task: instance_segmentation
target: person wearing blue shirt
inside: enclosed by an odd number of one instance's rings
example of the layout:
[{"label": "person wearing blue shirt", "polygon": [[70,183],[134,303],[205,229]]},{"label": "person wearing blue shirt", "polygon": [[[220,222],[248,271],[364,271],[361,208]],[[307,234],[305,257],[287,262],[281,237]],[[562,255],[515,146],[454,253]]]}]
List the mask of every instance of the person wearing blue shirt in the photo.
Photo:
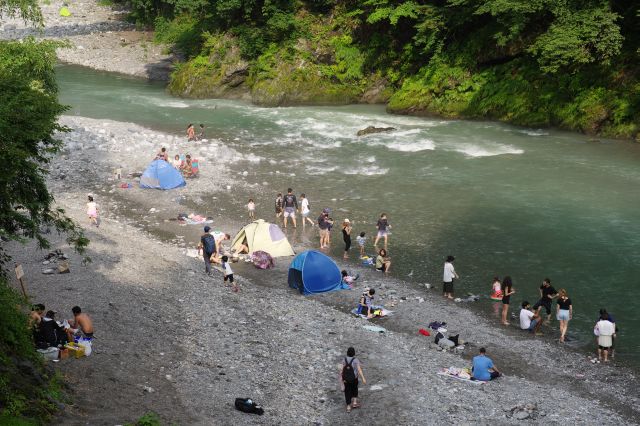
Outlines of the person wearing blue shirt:
[{"label": "person wearing blue shirt", "polygon": [[500,376],[501,374],[495,366],[490,358],[486,356],[486,351],[484,347],[479,349],[479,354],[473,358],[473,368],[472,366],[473,379],[481,381],[489,381],[494,379]]}]

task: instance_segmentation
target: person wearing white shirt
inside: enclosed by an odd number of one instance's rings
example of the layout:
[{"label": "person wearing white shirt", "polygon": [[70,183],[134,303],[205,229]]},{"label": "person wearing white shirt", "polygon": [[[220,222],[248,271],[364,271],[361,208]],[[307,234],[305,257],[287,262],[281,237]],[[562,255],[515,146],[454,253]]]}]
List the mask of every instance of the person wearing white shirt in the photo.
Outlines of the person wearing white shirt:
[{"label": "person wearing white shirt", "polygon": [[615,337],[615,324],[608,320],[608,314],[602,314],[600,320],[596,324],[594,329],[594,333],[598,338],[598,358],[601,362],[604,354],[604,361],[608,362],[609,349],[613,346],[613,337]]},{"label": "person wearing white shirt", "polygon": [[454,256],[448,255],[446,261],[444,265],[443,282],[443,296],[446,298],[453,299],[453,291],[454,293],[453,280],[458,279],[459,277],[455,271],[453,264],[454,259],[455,260]]},{"label": "person wearing white shirt", "polygon": [[539,330],[542,324],[542,321],[540,321],[540,317],[535,314],[530,308],[529,302],[525,301],[522,304],[522,308],[519,315],[520,321],[520,328],[523,330],[527,330],[531,332],[535,332],[537,336],[540,335]]}]

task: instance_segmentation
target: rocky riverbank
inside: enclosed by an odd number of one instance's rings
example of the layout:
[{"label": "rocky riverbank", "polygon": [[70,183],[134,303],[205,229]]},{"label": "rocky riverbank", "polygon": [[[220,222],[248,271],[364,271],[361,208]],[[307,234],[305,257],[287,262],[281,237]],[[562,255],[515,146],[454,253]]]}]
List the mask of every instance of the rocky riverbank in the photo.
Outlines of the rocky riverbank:
[{"label": "rocky riverbank", "polygon": [[[153,131],[132,124],[65,116],[62,121],[73,132],[61,135],[67,148],[52,165],[50,184],[57,201],[76,220],[87,225],[84,209],[87,192],[96,195],[103,221],[98,229],[87,226],[92,262],[83,267],[79,256],[70,255],[71,273],[63,275],[42,275],[44,251],[14,246],[13,254],[25,267],[32,299],[65,314],[77,303],[94,317],[98,333],[92,357],[65,361],[57,365],[71,384],[73,401],[57,420],[59,424],[117,424],[130,421],[153,409],[168,423],[189,424],[430,424],[547,422],[554,424],[635,424],[639,415],[636,374],[617,365],[592,364],[587,357],[550,340],[535,338],[514,328],[497,328],[493,321],[456,304],[443,301],[437,290],[414,287],[362,267],[356,289],[305,298],[286,286],[288,259],[278,260],[276,270],[260,271],[243,262],[232,265],[243,290],[238,295],[223,286],[220,272],[206,278],[201,260],[186,256],[201,232],[200,226],[180,226],[173,220],[179,211],[191,210],[214,217],[214,228],[233,233],[242,225],[226,207],[230,196],[239,196],[258,183],[219,167],[213,174],[212,166],[250,161],[215,140],[189,145],[180,137]],[[162,144],[172,153],[189,151],[200,157],[201,177],[179,190],[163,192],[139,189],[127,173],[141,171]],[[355,346],[368,382],[360,388],[364,407],[347,415],[337,383],[338,365],[348,346]],[[479,347],[483,345],[506,376],[481,387],[436,375],[442,368],[467,366]],[[375,323],[388,331],[375,334],[361,327],[369,322],[349,314],[364,286],[375,287],[380,300],[394,309],[394,316]],[[436,350],[431,339],[416,333],[434,320],[446,321],[448,330],[468,343],[462,355]],[[253,417],[233,410],[235,397],[251,397],[265,407],[264,417]],[[296,252],[305,249],[304,239],[315,238],[315,228],[297,229]],[[122,168],[124,180],[111,180],[113,168]],[[208,205],[201,199],[207,191],[216,202]],[[130,189],[119,188],[122,181],[134,184]],[[65,248],[63,239],[58,239],[54,248]]]},{"label": "rocky riverbank", "polygon": [[45,24],[43,29],[36,29],[17,19],[4,19],[0,24],[0,40],[22,39],[31,36],[39,39],[64,40],[69,42],[69,46],[57,49],[58,58],[63,62],[89,67],[98,70],[121,73],[156,80],[168,80],[169,74],[172,70],[174,58],[166,53],[167,47],[152,42],[153,36],[152,32],[136,30],[135,25],[125,21],[127,11],[118,9],[114,6],[101,6],[94,0],[78,0],[67,5],[71,15],[67,17],[60,16],[59,10],[68,2],[60,0],[54,0],[41,4]]}]

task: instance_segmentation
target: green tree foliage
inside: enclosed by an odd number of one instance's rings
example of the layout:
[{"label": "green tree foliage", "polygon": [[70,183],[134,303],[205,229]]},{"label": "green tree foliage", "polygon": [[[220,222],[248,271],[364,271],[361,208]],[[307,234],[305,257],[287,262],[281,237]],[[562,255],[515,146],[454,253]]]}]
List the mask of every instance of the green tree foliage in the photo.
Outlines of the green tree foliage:
[{"label": "green tree foliage", "polygon": [[[32,39],[22,42],[0,42],[0,162],[5,165],[0,178],[0,236],[5,240],[23,241],[35,238],[41,247],[49,247],[44,228],[51,227],[68,235],[68,241],[81,251],[88,242],[79,227],[70,219],[66,217],[62,209],[54,207],[54,200],[46,185],[47,166],[53,157],[61,148],[61,143],[53,137],[55,132],[66,130],[57,123],[59,115],[67,109],[58,103],[54,71],[55,51],[57,44],[50,42],[37,42]],[[0,244],[0,260],[7,261],[6,253]]]},{"label": "green tree foliage", "polygon": [[39,27],[43,27],[43,18],[37,1],[31,0],[0,0],[0,18],[7,17],[13,18],[18,17],[25,21],[35,25]]},{"label": "green tree foliage", "polygon": [[[482,111],[489,116],[525,124],[542,123],[629,136],[638,132],[638,107],[640,55],[640,4],[623,0],[301,0],[165,0],[174,2],[151,8],[153,16],[162,16],[161,33],[182,28],[180,36],[173,36],[180,46],[185,40],[196,40],[195,48],[185,49],[190,57],[206,60],[202,44],[204,39],[193,33],[230,34],[236,39],[245,60],[251,61],[252,75],[267,75],[260,71],[272,57],[286,58],[297,73],[318,72],[340,84],[367,85],[362,81],[379,75],[398,92],[391,105],[404,105],[398,110],[439,112],[449,116],[476,116]],[[149,0],[129,0],[136,10],[148,10]],[[184,13],[195,23],[188,31],[181,24]]]}]

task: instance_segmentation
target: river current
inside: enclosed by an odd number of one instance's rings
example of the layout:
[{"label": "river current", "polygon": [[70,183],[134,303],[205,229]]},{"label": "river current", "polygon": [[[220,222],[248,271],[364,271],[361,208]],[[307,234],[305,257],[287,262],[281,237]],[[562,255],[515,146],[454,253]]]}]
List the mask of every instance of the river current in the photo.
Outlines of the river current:
[{"label": "river current", "polygon": [[[244,160],[235,165],[238,173],[246,171],[252,181],[308,194],[314,214],[329,206],[337,223],[348,217],[354,224],[354,233],[366,232],[370,256],[378,215],[385,211],[392,226],[389,244],[393,275],[419,285],[431,283],[441,287],[443,259],[450,254],[456,256],[456,268],[461,277],[457,285],[458,296],[471,293],[483,296],[474,307],[494,316],[498,306],[488,298],[493,276],[512,276],[516,293],[511,300],[511,311],[518,313],[521,300],[536,301],[541,280],[548,276],[556,289],[566,288],[574,305],[574,317],[569,326],[569,345],[595,347],[592,330],[600,308],[607,308],[616,318],[620,329],[617,356],[634,365],[640,366],[640,316],[636,311],[640,297],[640,144],[624,141],[614,141],[547,129],[526,129],[493,122],[421,118],[386,114],[382,106],[262,108],[238,101],[177,99],[167,94],[162,84],[70,66],[60,66],[57,70],[61,101],[71,107],[69,114],[135,123],[174,134],[184,134],[187,123],[205,124],[208,138],[217,138],[243,155]],[[257,189],[236,194],[227,211],[243,214],[248,197],[256,198],[259,216],[272,218],[274,194]],[[396,131],[358,137],[357,131],[368,126],[395,127]],[[341,256],[342,243],[334,230],[333,255]],[[301,230],[289,230],[291,239],[302,238]],[[358,264],[355,248],[351,261]]]}]

